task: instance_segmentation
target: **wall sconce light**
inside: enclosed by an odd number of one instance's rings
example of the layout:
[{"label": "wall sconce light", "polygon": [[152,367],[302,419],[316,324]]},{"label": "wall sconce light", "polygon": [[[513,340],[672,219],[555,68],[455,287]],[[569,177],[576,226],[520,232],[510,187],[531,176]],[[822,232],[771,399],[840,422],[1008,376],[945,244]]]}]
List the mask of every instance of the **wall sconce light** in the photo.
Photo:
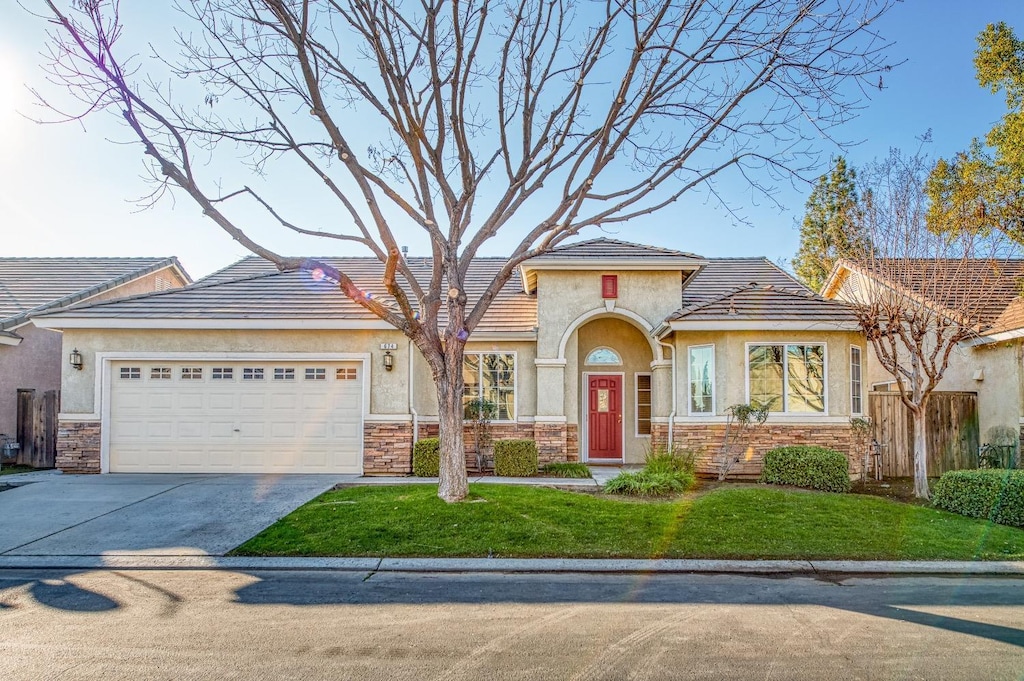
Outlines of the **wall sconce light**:
[{"label": "wall sconce light", "polygon": [[83,357],[81,353],[75,347],[69,355],[69,362],[72,367],[77,370],[81,370],[83,367]]},{"label": "wall sconce light", "polygon": [[386,371],[392,371],[394,367],[394,357],[390,351],[385,351],[383,358],[383,365]]}]

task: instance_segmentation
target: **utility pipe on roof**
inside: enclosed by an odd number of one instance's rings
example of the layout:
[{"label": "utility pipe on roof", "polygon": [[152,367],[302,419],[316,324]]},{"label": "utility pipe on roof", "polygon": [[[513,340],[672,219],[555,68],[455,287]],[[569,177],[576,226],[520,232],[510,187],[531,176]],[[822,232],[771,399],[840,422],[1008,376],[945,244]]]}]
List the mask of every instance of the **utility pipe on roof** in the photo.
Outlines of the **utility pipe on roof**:
[{"label": "utility pipe on roof", "polygon": [[673,434],[674,436],[674,420],[676,415],[677,407],[676,362],[676,350],[674,346],[663,342],[660,338],[655,337],[656,342],[663,347],[671,350],[671,378],[670,382],[671,390],[671,400],[672,408],[669,416],[668,431],[668,449],[671,451],[674,445]]}]

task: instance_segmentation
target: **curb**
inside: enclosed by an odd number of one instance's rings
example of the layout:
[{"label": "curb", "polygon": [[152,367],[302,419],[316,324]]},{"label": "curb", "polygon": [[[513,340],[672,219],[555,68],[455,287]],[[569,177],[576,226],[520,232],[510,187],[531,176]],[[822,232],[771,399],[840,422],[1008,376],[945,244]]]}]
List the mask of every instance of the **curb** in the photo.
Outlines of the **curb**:
[{"label": "curb", "polygon": [[249,557],[185,555],[114,554],[101,556],[48,556],[10,555],[0,556],[0,569],[45,569],[76,570],[116,569],[161,570],[241,570],[246,571],[313,570],[403,573],[527,573],[550,574],[688,574],[806,575],[831,574],[866,575],[934,575],[1005,576],[1024,577],[1024,562],[938,561],[834,561],[766,560],[745,561],[668,559],[664,560],[630,559],[500,559],[478,558],[435,559],[419,558],[386,558]]}]

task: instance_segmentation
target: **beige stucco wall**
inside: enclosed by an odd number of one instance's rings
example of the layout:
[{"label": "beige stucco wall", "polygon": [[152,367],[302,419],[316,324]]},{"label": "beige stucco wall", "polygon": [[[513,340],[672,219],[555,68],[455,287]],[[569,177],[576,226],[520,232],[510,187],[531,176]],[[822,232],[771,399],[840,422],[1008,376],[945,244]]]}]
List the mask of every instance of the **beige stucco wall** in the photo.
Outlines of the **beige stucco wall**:
[{"label": "beige stucco wall", "polygon": [[158,291],[157,283],[161,280],[167,283],[171,289],[184,287],[186,283],[173,267],[167,267],[103,292],[87,299],[88,303],[140,295]]},{"label": "beige stucco wall", "polygon": [[[66,414],[83,414],[98,413],[94,400],[96,375],[96,352],[114,353],[312,353],[371,353],[370,370],[371,381],[370,414],[408,414],[407,371],[403,370],[407,348],[404,337],[399,331],[375,330],[357,331],[245,330],[89,330],[69,329],[64,332],[63,344],[66,355],[75,346],[82,352],[84,361],[83,370],[65,370],[62,381],[62,412]],[[380,343],[398,343],[395,368],[392,372],[384,371]]]},{"label": "beige stucco wall", "polygon": [[[829,420],[847,420],[851,417],[850,372],[850,346],[858,346],[866,353],[865,341],[860,333],[840,331],[701,331],[697,332],[679,331],[674,336],[674,347],[677,353],[676,376],[677,421],[692,422],[710,418],[705,416],[688,416],[688,376],[689,346],[715,344],[715,393],[716,419],[723,418],[729,406],[748,402],[746,382],[747,343],[824,343],[826,347],[826,370],[827,414],[772,414],[768,419],[773,422],[792,422],[813,423],[825,417]],[[864,407],[866,411],[867,384],[863,384]]]}]

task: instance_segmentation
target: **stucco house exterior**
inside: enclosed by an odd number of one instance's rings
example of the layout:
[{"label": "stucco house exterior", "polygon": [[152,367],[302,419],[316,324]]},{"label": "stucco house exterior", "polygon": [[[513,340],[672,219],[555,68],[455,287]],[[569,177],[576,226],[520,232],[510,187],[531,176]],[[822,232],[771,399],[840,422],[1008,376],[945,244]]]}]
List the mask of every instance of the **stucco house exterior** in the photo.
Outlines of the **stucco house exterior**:
[{"label": "stucco house exterior", "polygon": [[78,303],[87,303],[181,287],[191,283],[191,279],[175,258],[0,258],[0,432],[14,437],[16,430],[16,399],[19,388],[42,392],[61,389],[61,370],[67,363],[59,332],[36,327],[30,318],[34,315]]},{"label": "stucco house exterior", "polygon": [[[822,290],[825,299],[854,302],[865,299],[863,292],[875,286],[895,287],[942,309],[942,301],[933,300],[927,291],[952,291],[980,314],[977,335],[953,348],[948,367],[935,390],[977,393],[978,417],[981,443],[1019,445],[1024,422],[1024,299],[1021,295],[1021,283],[1024,279],[1024,259],[1000,260],[997,265],[998,279],[992,277],[993,262],[988,260],[964,261],[960,259],[940,260],[929,261],[926,267],[894,266],[889,277],[881,277],[878,271],[868,271],[847,260],[839,260]],[[897,391],[894,380],[871,351],[867,355],[865,381],[872,391]],[[977,289],[971,287],[970,281],[987,282]],[[920,281],[926,277],[930,283],[926,286]]]},{"label": "stucco house exterior", "polygon": [[[818,297],[769,261],[759,258],[719,259],[608,239],[597,239],[564,246],[522,264],[469,338],[465,365],[466,399],[483,397],[498,404],[493,437],[535,438],[543,461],[641,462],[649,447],[668,443],[704,451],[700,465],[707,472],[724,431],[730,404],[770,402],[772,412],[734,473],[757,475],[763,452],[782,443],[815,443],[850,449],[850,417],[863,410],[863,387],[850,360],[864,356],[863,340],[846,306]],[[66,471],[328,472],[408,475],[414,439],[437,433],[436,398],[428,367],[403,334],[350,301],[314,271],[280,272],[258,258],[247,258],[187,288],[62,310],[36,318],[36,324],[63,333],[65,350],[76,346],[86,359],[82,371],[64,371],[59,464]],[[321,261],[344,271],[363,289],[383,297],[382,264],[373,258],[325,258]],[[480,257],[471,266],[465,286],[471,303],[506,260]],[[411,269],[430,275],[429,259],[408,258]]]}]

